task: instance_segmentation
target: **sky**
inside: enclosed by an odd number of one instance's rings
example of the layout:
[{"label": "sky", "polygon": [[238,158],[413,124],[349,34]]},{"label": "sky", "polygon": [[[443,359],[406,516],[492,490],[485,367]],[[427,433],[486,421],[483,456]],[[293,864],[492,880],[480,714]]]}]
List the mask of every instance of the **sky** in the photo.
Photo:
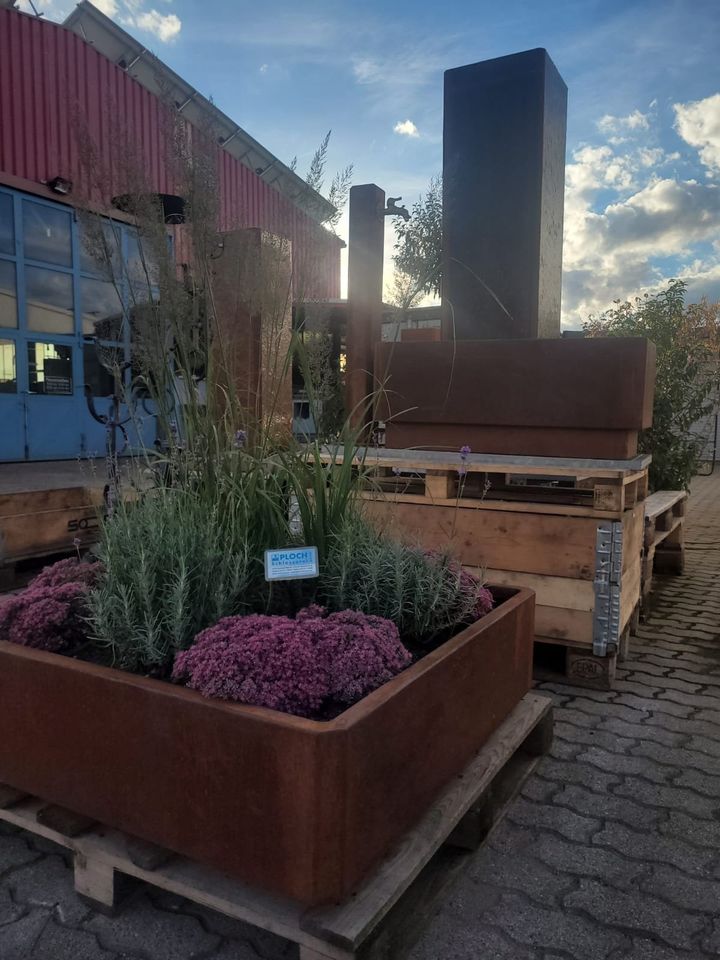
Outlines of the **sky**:
[{"label": "sky", "polygon": [[[688,279],[690,299],[720,300],[720,10],[717,0],[414,0],[275,0],[263,4],[244,0],[95,0],[97,6],[128,30],[283,161],[298,157],[298,172],[304,173],[321,138],[332,128],[328,162],[328,181],[336,169],[354,164],[353,183],[376,183],[411,207],[442,167],[442,86],[444,69],[536,47],[546,47],[569,88],[562,324],[573,328],[618,300],[658,289],[672,276]],[[51,19],[60,19],[72,9],[72,0],[34,0],[36,8]],[[386,286],[391,284],[393,231],[389,221],[386,230]],[[337,231],[346,238],[346,216]],[[21,9],[30,9],[30,0],[19,0]]]}]

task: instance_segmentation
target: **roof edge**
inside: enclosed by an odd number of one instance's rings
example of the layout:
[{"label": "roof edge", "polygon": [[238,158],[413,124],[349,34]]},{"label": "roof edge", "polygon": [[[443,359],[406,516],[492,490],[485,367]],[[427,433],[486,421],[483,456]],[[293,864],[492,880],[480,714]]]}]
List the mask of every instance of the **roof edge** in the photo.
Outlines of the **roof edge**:
[{"label": "roof edge", "polygon": [[[81,0],[60,26],[77,34],[104,56],[120,67],[156,97],[159,93],[156,78],[160,78],[167,83],[178,110],[184,112],[191,124],[193,115],[200,115],[216,124],[221,134],[218,139],[221,148],[237,159],[319,224],[325,223],[336,211],[336,207],[310,186],[306,182],[161,60],[139,41],[99,10],[88,0]],[[111,40],[115,41],[115,51],[108,53],[111,48]],[[123,51],[120,57],[116,56],[118,47]]]}]

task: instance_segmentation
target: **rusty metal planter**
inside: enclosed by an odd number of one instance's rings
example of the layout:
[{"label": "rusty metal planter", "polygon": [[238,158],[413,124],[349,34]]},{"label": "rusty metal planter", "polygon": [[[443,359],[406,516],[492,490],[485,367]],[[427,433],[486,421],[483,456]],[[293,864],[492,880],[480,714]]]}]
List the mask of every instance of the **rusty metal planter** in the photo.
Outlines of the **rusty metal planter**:
[{"label": "rusty metal planter", "polygon": [[311,905],[343,899],[422,814],[443,786],[459,773],[531,686],[534,598],[532,591],[495,588],[497,609],[330,722],[311,721],[265,709],[206,699],[185,688],[0,641],[0,781],[225,871],[247,882]]}]

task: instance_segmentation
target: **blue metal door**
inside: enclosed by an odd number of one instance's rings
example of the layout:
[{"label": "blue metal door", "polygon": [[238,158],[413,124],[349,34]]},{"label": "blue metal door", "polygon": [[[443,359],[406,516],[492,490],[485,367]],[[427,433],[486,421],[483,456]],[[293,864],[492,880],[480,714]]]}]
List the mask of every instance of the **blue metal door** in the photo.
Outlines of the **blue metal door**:
[{"label": "blue metal door", "polygon": [[[90,416],[85,397],[86,385],[96,399],[99,413],[107,412],[113,390],[112,363],[122,366],[130,354],[128,304],[142,298],[155,297],[158,291],[148,289],[148,277],[144,275],[144,289],[135,290],[134,281],[141,249],[136,231],[122,223],[101,219],[88,226],[71,207],[0,187],[0,461],[33,460],[104,456],[106,440],[105,428]],[[133,419],[126,426],[130,447],[153,443],[156,427],[152,413],[138,405],[139,429]],[[87,243],[95,229],[102,243]],[[105,251],[106,260],[98,259],[99,248]]]},{"label": "blue metal door", "polygon": [[17,460],[25,458],[25,406],[24,397],[18,388],[16,340],[0,332],[0,459]]},{"label": "blue metal door", "polygon": [[27,459],[37,460],[79,457],[85,454],[82,433],[81,409],[79,404],[78,389],[82,382],[78,377],[76,347],[71,339],[57,337],[52,340],[46,339],[39,340],[28,339],[25,345],[28,389],[25,395],[26,411],[26,433]]}]

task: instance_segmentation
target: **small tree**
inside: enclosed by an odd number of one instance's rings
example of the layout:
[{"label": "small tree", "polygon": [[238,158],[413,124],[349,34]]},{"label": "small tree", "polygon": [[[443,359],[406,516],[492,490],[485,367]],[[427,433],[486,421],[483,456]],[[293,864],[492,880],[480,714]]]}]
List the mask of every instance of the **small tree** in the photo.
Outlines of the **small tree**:
[{"label": "small tree", "polygon": [[398,309],[401,321],[407,321],[409,312],[423,296],[423,291],[417,289],[416,280],[408,274],[396,269],[393,275],[392,284],[386,285],[385,297],[387,302]]},{"label": "small tree", "polygon": [[639,336],[653,340],[657,349],[657,373],[652,427],[640,434],[640,452],[652,454],[653,460],[650,470],[650,484],[653,489],[686,489],[697,469],[704,438],[692,429],[717,405],[720,382],[720,304],[711,304],[704,300],[697,304],[685,305],[686,282],[672,279],[664,291],[626,302],[617,301],[614,308],[597,317],[590,317],[584,326],[587,336]]},{"label": "small tree", "polygon": [[442,220],[442,180],[440,175],[432,178],[425,194],[413,205],[410,219],[405,221],[398,217],[394,222],[397,237],[395,245],[394,263],[397,271],[411,282],[403,281],[403,306],[408,309],[417,297],[423,294],[439,297],[441,288]]}]

